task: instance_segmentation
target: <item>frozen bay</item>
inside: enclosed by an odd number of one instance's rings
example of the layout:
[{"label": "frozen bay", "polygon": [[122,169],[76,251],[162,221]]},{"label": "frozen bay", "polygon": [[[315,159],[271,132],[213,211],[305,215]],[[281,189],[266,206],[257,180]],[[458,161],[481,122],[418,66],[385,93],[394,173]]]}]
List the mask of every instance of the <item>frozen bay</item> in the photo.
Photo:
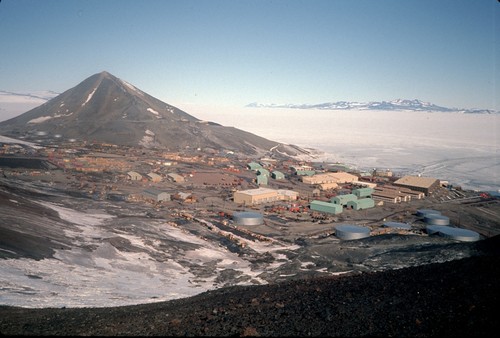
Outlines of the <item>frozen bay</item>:
[{"label": "frozen bay", "polygon": [[435,177],[466,189],[496,191],[500,188],[499,174],[500,170],[499,143],[500,114],[470,114],[454,112],[344,110],[289,109],[285,108],[263,108],[217,109],[205,107],[189,107],[188,111],[198,118],[245,130],[276,141],[317,149],[326,153],[319,159],[329,162],[342,162],[360,170],[389,169],[398,174],[418,174]]}]

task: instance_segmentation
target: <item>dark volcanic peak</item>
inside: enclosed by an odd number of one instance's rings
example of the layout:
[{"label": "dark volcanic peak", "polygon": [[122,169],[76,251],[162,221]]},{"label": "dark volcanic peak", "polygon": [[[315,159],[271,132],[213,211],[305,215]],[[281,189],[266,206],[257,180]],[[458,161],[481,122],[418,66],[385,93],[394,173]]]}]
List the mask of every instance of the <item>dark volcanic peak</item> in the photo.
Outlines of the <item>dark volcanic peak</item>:
[{"label": "dark volcanic peak", "polygon": [[60,140],[72,139],[132,146],[163,147],[174,150],[189,147],[211,147],[219,149],[227,149],[251,154],[256,153],[259,149],[268,150],[279,143],[233,128],[224,127],[214,123],[206,123],[173,106],[158,100],[129,83],[104,71],[88,78],[76,86],[53,98],[40,106],[12,119],[0,123],[0,134],[16,138],[23,137],[37,137],[56,138]]},{"label": "dark volcanic peak", "polygon": [[406,99],[396,99],[398,100],[386,101],[358,102],[339,101],[335,102],[329,102],[317,104],[261,104],[256,102],[248,104],[247,107],[264,108],[282,108],[305,109],[336,110],[374,110],[397,111],[416,111],[439,112],[481,113],[495,113],[495,111],[486,109],[467,109],[449,108],[422,101],[417,99],[410,100]]}]

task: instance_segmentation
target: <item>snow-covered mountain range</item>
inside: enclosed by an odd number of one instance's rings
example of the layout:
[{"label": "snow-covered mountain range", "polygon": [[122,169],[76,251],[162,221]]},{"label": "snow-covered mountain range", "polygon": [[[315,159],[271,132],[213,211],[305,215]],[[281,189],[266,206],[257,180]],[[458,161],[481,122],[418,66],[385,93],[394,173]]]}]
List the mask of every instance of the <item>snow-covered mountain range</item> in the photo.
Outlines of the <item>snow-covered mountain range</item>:
[{"label": "snow-covered mountain range", "polygon": [[448,112],[475,113],[496,113],[496,111],[487,109],[466,109],[442,107],[434,104],[416,99],[411,100],[405,99],[396,99],[398,100],[386,101],[356,102],[342,101],[314,104],[264,104],[255,102],[247,105],[245,107],[264,108],[281,108],[304,109],[337,110],[374,110],[395,111],[399,110],[414,111],[425,111]]}]

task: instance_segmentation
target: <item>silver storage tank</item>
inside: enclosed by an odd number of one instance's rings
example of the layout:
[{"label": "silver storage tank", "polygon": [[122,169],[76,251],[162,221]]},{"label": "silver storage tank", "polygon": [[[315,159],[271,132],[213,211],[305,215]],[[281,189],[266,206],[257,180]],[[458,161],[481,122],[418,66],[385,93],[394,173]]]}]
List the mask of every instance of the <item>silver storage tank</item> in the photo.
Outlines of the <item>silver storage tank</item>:
[{"label": "silver storage tank", "polygon": [[427,225],[426,230],[429,235],[436,234],[444,237],[448,237],[458,241],[471,242],[476,241],[480,239],[480,235],[476,232],[471,230],[442,225]]},{"label": "silver storage tank", "polygon": [[428,225],[427,224],[426,229],[427,234],[431,235],[439,233],[441,229],[446,227],[448,226],[438,225]]},{"label": "silver storage tank", "polygon": [[351,225],[345,224],[346,225],[341,225],[335,226],[335,233],[338,238],[345,240],[351,240],[365,238],[370,236],[370,229],[368,228],[363,227],[355,225]]},{"label": "silver storage tank", "polygon": [[443,215],[433,214],[427,214],[424,218],[424,222],[429,225],[449,225],[449,217]]},{"label": "silver storage tank", "polygon": [[446,226],[443,226],[439,231],[440,236],[449,237],[455,240],[459,241],[470,242],[477,241],[481,238],[480,237],[479,233],[476,232],[471,230]]},{"label": "silver storage tank", "polygon": [[255,212],[235,212],[233,215],[233,219],[236,224],[239,225],[259,225],[263,224],[263,215],[259,213]]},{"label": "silver storage tank", "polygon": [[441,212],[436,210],[430,209],[418,209],[416,215],[419,217],[425,217],[426,215],[433,214],[440,215],[441,213]]}]

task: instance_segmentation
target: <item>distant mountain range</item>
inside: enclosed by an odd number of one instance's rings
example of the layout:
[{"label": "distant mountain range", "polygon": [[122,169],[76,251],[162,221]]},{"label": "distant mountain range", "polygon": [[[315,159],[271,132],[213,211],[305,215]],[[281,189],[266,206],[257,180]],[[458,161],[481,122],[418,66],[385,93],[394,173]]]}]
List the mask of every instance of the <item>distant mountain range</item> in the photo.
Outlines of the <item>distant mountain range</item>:
[{"label": "distant mountain range", "polygon": [[373,110],[396,111],[416,111],[439,112],[451,112],[491,114],[497,112],[493,110],[483,109],[463,109],[442,107],[428,102],[424,102],[417,99],[412,100],[402,99],[396,99],[398,100],[389,101],[357,102],[341,101],[316,104],[263,104],[254,102],[247,105],[245,107],[264,108],[281,108],[304,109],[333,110]]},{"label": "distant mountain range", "polygon": [[[37,143],[71,141],[96,142],[130,146],[154,147],[177,151],[188,148],[210,148],[220,150],[226,150],[249,155],[261,154],[271,150],[293,156],[297,154],[297,148],[281,144],[233,127],[226,127],[216,123],[201,120],[173,106],[154,98],[131,84],[104,71],[89,77],[76,86],[60,94],[50,98],[55,93],[49,93],[50,100],[44,101],[42,97],[36,97],[44,103],[20,115],[0,123],[0,135]],[[12,93],[2,92],[8,97],[17,96]],[[24,98],[34,99],[34,95],[29,95]]]}]

